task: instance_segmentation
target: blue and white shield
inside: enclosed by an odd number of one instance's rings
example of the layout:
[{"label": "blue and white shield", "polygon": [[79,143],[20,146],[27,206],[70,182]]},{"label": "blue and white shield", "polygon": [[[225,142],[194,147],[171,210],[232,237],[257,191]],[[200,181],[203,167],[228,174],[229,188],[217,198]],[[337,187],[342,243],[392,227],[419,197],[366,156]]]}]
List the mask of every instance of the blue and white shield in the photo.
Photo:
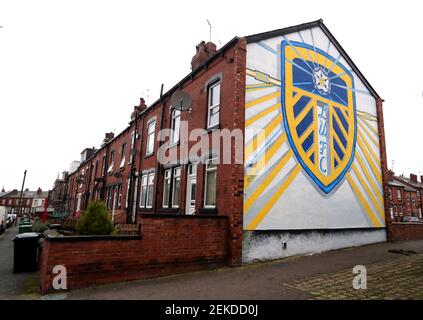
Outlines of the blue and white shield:
[{"label": "blue and white shield", "polygon": [[356,112],[353,75],[339,61],[320,49],[307,44],[285,40],[281,44],[281,92],[283,121],[289,143],[302,167],[307,174],[324,193],[329,194],[342,180],[353,162],[356,140]]}]

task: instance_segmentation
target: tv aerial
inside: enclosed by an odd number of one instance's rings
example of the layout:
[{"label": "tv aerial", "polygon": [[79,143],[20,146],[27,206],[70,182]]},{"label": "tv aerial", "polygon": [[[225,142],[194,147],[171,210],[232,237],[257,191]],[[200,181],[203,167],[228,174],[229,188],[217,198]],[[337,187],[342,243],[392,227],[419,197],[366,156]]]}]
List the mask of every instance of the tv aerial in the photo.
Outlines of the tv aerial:
[{"label": "tv aerial", "polygon": [[182,91],[176,91],[171,97],[171,103],[174,108],[180,111],[191,111],[192,102],[192,98],[190,94],[186,92]]}]

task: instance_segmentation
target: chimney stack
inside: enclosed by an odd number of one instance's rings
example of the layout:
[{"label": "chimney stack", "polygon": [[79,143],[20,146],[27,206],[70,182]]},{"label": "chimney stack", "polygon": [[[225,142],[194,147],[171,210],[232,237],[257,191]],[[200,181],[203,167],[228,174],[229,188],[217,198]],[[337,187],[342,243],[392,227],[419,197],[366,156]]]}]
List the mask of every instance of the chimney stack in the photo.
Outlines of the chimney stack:
[{"label": "chimney stack", "polygon": [[5,192],[5,191],[4,187],[3,187],[1,192]]},{"label": "chimney stack", "polygon": [[140,98],[140,105],[138,106],[134,106],[134,109],[132,113],[131,114],[131,120],[135,119],[135,117],[136,113],[140,114],[143,110],[147,108],[147,106],[144,98]]},{"label": "chimney stack", "polygon": [[413,182],[418,182],[417,179],[417,175],[413,174],[410,174],[410,180]]},{"label": "chimney stack", "polygon": [[112,132],[107,133],[105,134],[105,138],[103,142],[104,143],[106,143],[110,141],[114,138],[114,133]]},{"label": "chimney stack", "polygon": [[214,55],[217,51],[216,45],[214,43],[210,42],[205,43],[204,41],[203,41],[196,46],[196,53],[193,57],[191,63],[191,69],[194,70],[196,69],[205,63],[208,59]]},{"label": "chimney stack", "polygon": [[38,188],[37,193],[37,195],[41,195],[42,193],[42,189],[40,188]]}]

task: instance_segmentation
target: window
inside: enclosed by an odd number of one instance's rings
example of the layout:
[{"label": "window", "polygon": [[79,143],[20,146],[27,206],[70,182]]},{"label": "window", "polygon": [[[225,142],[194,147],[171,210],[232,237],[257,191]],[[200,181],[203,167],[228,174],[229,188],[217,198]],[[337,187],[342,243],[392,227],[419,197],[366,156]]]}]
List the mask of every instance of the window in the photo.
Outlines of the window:
[{"label": "window", "polygon": [[122,169],[124,167],[126,159],[126,144],[125,142],[122,146],[122,150],[121,161],[119,168]]},{"label": "window", "polygon": [[168,169],[164,171],[164,177],[163,196],[163,207],[168,207],[169,205],[170,188],[171,184],[171,169]]},{"label": "window", "polygon": [[181,168],[179,167],[173,169],[173,183],[172,202],[172,207],[174,208],[178,208],[179,206],[180,185],[181,173]]},{"label": "window", "polygon": [[399,189],[397,189],[397,197],[400,202],[401,199],[401,190]]},{"label": "window", "polygon": [[154,187],[154,172],[152,173],[146,174],[142,176],[141,181],[140,205],[139,206],[143,208],[152,208],[153,199]]},{"label": "window", "polygon": [[154,151],[155,130],[156,121],[154,120],[148,124],[147,133],[147,138],[146,155],[149,155],[153,153]]},{"label": "window", "polygon": [[150,173],[148,176],[148,182],[147,193],[146,208],[151,208],[152,206],[153,201],[154,185],[154,173]]},{"label": "window", "polygon": [[141,179],[141,186],[140,203],[140,207],[145,207],[145,204],[147,192],[147,185],[148,177],[147,175],[143,175]]},{"label": "window", "polygon": [[104,155],[102,159],[102,175],[104,178],[106,171],[106,156]]},{"label": "window", "polygon": [[28,207],[30,204],[30,199],[27,199],[26,204]]},{"label": "window", "polygon": [[117,206],[120,208],[121,207],[122,199],[122,184],[119,184],[118,187],[117,191],[118,190]]},{"label": "window", "polygon": [[131,135],[130,150],[129,164],[131,164],[133,160],[134,155],[133,152],[133,151],[135,147],[135,131],[132,131]]},{"label": "window", "polygon": [[412,205],[415,205],[415,199],[416,198],[412,197]]},{"label": "window", "polygon": [[389,188],[388,191],[388,199],[391,200],[392,200],[392,188]]},{"label": "window", "polygon": [[393,208],[395,218],[397,215],[397,206],[395,206]]},{"label": "window", "polygon": [[410,205],[410,197],[408,194],[406,197],[407,205]]},{"label": "window", "polygon": [[390,205],[389,210],[391,219],[395,218],[394,217],[393,212],[393,207],[391,206]]},{"label": "window", "polygon": [[175,109],[172,109],[171,116],[171,138],[170,143],[172,144],[176,144],[178,141],[179,143],[180,131],[180,111]]},{"label": "window", "polygon": [[129,206],[129,196],[130,182],[130,178],[127,178],[126,183],[126,197],[125,208],[128,208]]},{"label": "window", "polygon": [[402,206],[399,206],[398,209],[399,216],[402,216],[403,214],[403,210]]},{"label": "window", "polygon": [[107,172],[111,175],[113,173],[114,161],[114,151],[112,151],[110,155],[110,162],[109,162],[110,164]]},{"label": "window", "polygon": [[215,162],[216,162],[217,158],[211,158],[213,159],[208,159],[206,162],[205,183],[205,207],[210,207],[214,208],[216,205],[216,180],[217,166]]},{"label": "window", "polygon": [[209,128],[215,126],[219,124],[220,99],[220,81],[219,81],[210,85],[208,89],[208,120],[207,127]]}]

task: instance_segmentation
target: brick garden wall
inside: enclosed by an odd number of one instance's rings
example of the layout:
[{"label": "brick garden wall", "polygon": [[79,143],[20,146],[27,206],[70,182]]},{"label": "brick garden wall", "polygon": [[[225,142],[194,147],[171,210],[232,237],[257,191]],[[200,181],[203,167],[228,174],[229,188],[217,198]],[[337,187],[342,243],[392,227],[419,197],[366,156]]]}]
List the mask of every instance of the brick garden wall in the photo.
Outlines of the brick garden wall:
[{"label": "brick garden wall", "polygon": [[415,240],[423,240],[423,223],[407,223],[395,222],[389,224],[387,229],[387,233],[388,241],[394,241]]},{"label": "brick garden wall", "polygon": [[100,284],[161,276],[176,273],[196,270],[224,265],[228,262],[228,229],[227,216],[165,216],[154,215],[141,217],[141,237],[134,236],[94,237],[84,237],[45,239],[43,243],[39,261],[41,289],[43,294],[53,290],[52,282],[55,275],[52,271],[55,265],[65,265],[67,272],[67,287],[71,289]]}]

